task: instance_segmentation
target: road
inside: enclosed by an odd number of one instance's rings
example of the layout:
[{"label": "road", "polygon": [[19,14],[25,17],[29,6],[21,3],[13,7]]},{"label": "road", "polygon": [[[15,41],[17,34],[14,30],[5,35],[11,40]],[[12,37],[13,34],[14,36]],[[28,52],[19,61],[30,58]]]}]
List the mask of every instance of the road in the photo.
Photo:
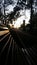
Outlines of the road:
[{"label": "road", "polygon": [[17,29],[11,29],[10,32],[14,39],[18,44],[19,45],[24,48],[27,46],[29,47],[33,45],[37,44],[37,37],[32,35],[25,32],[23,32]]},{"label": "road", "polygon": [[[37,45],[35,43],[37,43],[37,40],[36,40],[37,38],[31,35],[30,34],[24,33],[23,32],[17,29],[12,29],[8,32],[3,35],[0,36],[0,65],[36,65],[37,64]],[[34,41],[34,42],[33,41]],[[32,43],[33,42],[33,43]]]}]

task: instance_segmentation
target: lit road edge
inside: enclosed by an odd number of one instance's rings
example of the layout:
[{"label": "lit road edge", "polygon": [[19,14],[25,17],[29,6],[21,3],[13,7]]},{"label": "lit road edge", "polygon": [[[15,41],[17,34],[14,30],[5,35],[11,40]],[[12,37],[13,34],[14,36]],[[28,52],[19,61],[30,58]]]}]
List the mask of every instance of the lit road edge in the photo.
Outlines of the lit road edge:
[{"label": "lit road edge", "polygon": [[5,31],[0,31],[0,36],[1,36],[9,32],[9,30],[3,30]]}]

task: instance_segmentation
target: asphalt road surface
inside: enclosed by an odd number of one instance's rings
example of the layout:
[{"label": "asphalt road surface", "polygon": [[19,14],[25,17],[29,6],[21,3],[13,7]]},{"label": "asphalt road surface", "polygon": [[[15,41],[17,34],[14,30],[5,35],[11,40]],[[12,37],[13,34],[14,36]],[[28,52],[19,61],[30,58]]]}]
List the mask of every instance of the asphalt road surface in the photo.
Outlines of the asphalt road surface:
[{"label": "asphalt road surface", "polygon": [[9,30],[7,33],[3,32],[6,34],[1,35],[0,38],[0,65],[37,65],[37,37],[31,35],[21,31],[17,29],[13,29]]}]

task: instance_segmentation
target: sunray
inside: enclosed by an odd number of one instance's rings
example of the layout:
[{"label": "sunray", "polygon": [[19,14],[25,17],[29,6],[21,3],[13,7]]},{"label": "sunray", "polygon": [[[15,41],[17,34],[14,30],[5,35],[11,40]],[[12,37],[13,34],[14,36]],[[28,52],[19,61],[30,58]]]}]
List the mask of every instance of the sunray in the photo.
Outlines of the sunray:
[{"label": "sunray", "polygon": [[16,31],[16,33],[21,44],[24,48],[26,48],[23,42],[19,36],[19,35]]},{"label": "sunray", "polygon": [[37,48],[36,47],[32,47],[32,49],[36,52],[37,52]]},{"label": "sunray", "polygon": [[31,63],[27,55],[28,54],[29,55],[27,51],[26,52],[26,48],[25,51],[24,55],[29,65],[31,65]]},{"label": "sunray", "polygon": [[22,49],[17,46],[18,50],[17,52],[20,52],[21,56],[23,59],[22,60],[24,61],[25,65],[27,65],[27,61],[25,57],[25,53],[24,55]]},{"label": "sunray", "polygon": [[29,49],[25,49],[25,51],[29,58],[32,64],[33,65],[35,65],[35,61],[34,63],[32,56],[31,54],[30,56],[31,52],[29,53],[30,50]]},{"label": "sunray", "polygon": [[17,43],[15,41],[15,46],[14,47],[16,52],[15,53],[14,52],[15,56],[14,58],[16,59],[14,59],[15,63],[15,64],[19,65],[19,63],[20,59],[18,62],[18,52],[19,54]]},{"label": "sunray", "polygon": [[35,57],[36,55],[36,53],[31,47],[30,50],[33,54]]},{"label": "sunray", "polygon": [[[19,63],[17,57],[16,58],[18,51],[17,43],[14,41],[14,64],[18,65],[17,62]],[[16,59],[17,59],[17,60],[16,61]]]},{"label": "sunray", "polygon": [[13,65],[13,63],[14,59],[13,61],[14,55],[14,41],[13,39],[12,50],[12,65]]},{"label": "sunray", "polygon": [[[24,58],[21,48],[17,45],[17,43],[15,42],[16,55],[15,55],[15,59],[17,54],[17,60],[15,60],[15,63],[18,63],[18,64],[21,63],[22,64],[23,61],[25,61],[25,58]],[[21,57],[22,60],[22,62],[20,61],[19,57]],[[18,57],[18,54],[19,54],[19,57]],[[20,54],[19,54],[20,53]]]},{"label": "sunray", "polygon": [[10,34],[9,38],[4,46],[1,51],[0,56],[2,54],[9,41],[11,37],[11,36]]},{"label": "sunray", "polygon": [[37,54],[34,52],[32,48],[28,49],[29,52],[31,57],[33,58],[34,62],[36,61],[37,63],[36,57],[37,59]]},{"label": "sunray", "polygon": [[10,34],[11,33],[9,33],[5,35],[0,41],[0,42]]},{"label": "sunray", "polygon": [[17,45],[18,51],[18,53],[19,51],[25,62],[25,57],[24,56],[21,48]]},{"label": "sunray", "polygon": [[7,54],[6,59],[5,65],[7,65],[8,57],[10,50],[13,38],[12,37],[10,43]]}]

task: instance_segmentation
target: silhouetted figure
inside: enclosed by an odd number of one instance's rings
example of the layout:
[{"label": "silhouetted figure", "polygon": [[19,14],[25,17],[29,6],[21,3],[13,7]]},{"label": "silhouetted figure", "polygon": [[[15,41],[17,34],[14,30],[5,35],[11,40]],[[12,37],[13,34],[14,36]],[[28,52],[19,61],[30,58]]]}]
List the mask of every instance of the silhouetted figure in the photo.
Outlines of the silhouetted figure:
[{"label": "silhouetted figure", "polygon": [[25,20],[23,20],[23,31],[25,31]]}]

